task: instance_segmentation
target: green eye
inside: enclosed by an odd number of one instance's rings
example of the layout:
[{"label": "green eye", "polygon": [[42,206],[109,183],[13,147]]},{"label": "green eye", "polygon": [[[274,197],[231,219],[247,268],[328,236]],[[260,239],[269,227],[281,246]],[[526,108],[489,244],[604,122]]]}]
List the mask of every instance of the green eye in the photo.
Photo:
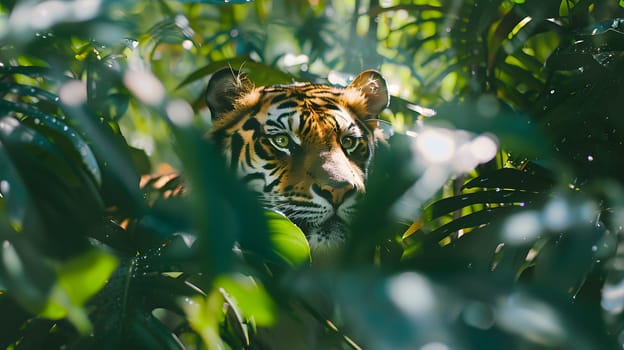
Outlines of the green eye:
[{"label": "green eye", "polygon": [[290,143],[290,139],[288,135],[284,134],[278,134],[271,137],[271,140],[274,145],[279,148],[286,148],[288,147]]},{"label": "green eye", "polygon": [[349,152],[352,151],[358,146],[359,142],[358,138],[357,138],[353,136],[346,136],[341,139],[341,144],[344,149]]}]

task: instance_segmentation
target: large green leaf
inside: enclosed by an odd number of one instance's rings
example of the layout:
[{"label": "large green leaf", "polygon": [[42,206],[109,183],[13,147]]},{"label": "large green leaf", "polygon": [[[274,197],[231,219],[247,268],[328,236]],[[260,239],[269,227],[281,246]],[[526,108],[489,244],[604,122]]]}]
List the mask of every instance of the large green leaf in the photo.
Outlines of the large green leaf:
[{"label": "large green leaf", "polygon": [[275,211],[265,211],[265,216],[267,220],[269,237],[274,254],[282,259],[282,261],[292,266],[300,266],[310,263],[310,248],[307,240],[303,232],[285,216]]}]

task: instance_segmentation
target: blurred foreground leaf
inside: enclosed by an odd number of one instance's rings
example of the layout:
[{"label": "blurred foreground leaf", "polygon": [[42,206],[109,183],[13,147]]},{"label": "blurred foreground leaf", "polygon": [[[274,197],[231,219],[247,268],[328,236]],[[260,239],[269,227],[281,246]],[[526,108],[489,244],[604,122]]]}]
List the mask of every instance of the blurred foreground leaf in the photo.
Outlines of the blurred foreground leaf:
[{"label": "blurred foreground leaf", "polygon": [[45,308],[40,314],[43,317],[54,319],[59,319],[67,316],[82,333],[91,331],[91,325],[86,316],[82,308],[86,302],[104,286],[113,271],[117,265],[117,259],[110,255],[96,250],[90,250],[82,255],[71,259],[61,264],[56,268],[57,276],[57,283],[52,287],[51,296]]}]

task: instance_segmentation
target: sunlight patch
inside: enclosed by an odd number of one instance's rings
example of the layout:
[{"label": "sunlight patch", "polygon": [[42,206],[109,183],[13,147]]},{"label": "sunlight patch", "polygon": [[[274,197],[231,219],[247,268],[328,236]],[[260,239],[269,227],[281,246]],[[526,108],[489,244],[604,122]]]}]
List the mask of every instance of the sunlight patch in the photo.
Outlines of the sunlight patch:
[{"label": "sunlight patch", "polygon": [[441,163],[448,162],[454,155],[456,148],[456,142],[448,130],[431,128],[422,132],[416,139],[416,146],[418,150],[427,161],[433,163]]},{"label": "sunlight patch", "polygon": [[485,134],[477,135],[464,130],[457,130],[438,127],[423,126],[418,129],[405,131],[406,135],[412,138],[413,162],[412,169],[419,177],[418,181],[400,198],[392,209],[395,217],[409,220],[417,215],[422,205],[452,177],[462,173],[469,172],[480,164],[487,162],[495,157],[499,148],[497,139],[492,134]]}]

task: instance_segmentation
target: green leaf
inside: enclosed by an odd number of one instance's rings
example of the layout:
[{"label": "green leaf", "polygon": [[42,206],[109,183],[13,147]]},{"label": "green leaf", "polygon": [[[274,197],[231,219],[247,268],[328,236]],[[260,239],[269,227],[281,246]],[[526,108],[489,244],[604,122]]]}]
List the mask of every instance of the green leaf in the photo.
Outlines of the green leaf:
[{"label": "green leaf", "polygon": [[616,18],[590,24],[574,37],[574,41],[570,46],[564,47],[554,52],[548,59],[546,63],[546,67],[551,69],[570,70],[588,66],[597,63],[605,67],[615,69],[621,60],[621,55],[624,50],[624,19],[620,18]]},{"label": "green leaf", "polygon": [[181,305],[185,312],[186,317],[190,326],[198,333],[204,343],[210,349],[225,349],[224,344],[219,335],[219,321],[221,317],[223,306],[223,299],[218,291],[213,290],[207,297],[197,296],[189,298],[185,298],[181,300]]},{"label": "green leaf", "polygon": [[[9,231],[20,232],[23,226],[26,210],[30,207],[31,203],[28,193],[24,184],[16,169],[12,163],[2,142],[2,138],[0,135],[0,229],[0,239],[5,239]],[[0,118],[0,129],[3,128],[3,122]]]},{"label": "green leaf", "polygon": [[35,109],[28,105],[24,104],[0,100],[0,108],[4,108],[8,110],[22,113],[32,119],[33,127],[38,128],[45,128],[60,134],[62,139],[69,143],[80,158],[83,164],[93,178],[96,184],[101,185],[102,177],[100,169],[94,154],[89,146],[77,131],[58,118]]},{"label": "green leaf", "polygon": [[434,219],[451,212],[471,205],[478,204],[496,203],[497,204],[504,203],[508,204],[532,202],[540,198],[541,195],[536,193],[512,190],[503,190],[491,191],[481,191],[473,193],[464,194],[452,197],[442,199],[425,208],[424,216],[429,220]]},{"label": "green leaf", "polygon": [[184,347],[179,340],[163,323],[150,313],[143,313],[136,309],[131,312],[129,319],[130,327],[135,335],[134,339],[129,339],[133,349],[134,348],[155,349],[184,349]]},{"label": "green leaf", "polygon": [[68,78],[59,75],[57,70],[51,68],[40,66],[0,66],[0,73],[4,75],[7,74],[17,74],[35,78],[36,77],[44,77],[50,79],[59,79]]},{"label": "green leaf", "polygon": [[232,249],[240,234],[239,226],[235,223],[230,201],[235,201],[236,197],[230,197],[227,192],[231,190],[236,180],[230,177],[221,157],[215,149],[209,145],[195,129],[188,127],[174,129],[185,169],[185,176],[193,189],[189,195],[191,215],[198,238],[192,247],[199,251],[203,272],[207,276],[215,277],[233,268],[233,256]]},{"label": "green leaf", "polygon": [[508,206],[510,207],[499,207],[480,210],[456,219],[434,230],[425,237],[429,240],[439,241],[448,235],[461,229],[476,227],[482,225],[489,224],[495,221],[514,210],[517,210],[517,207]]},{"label": "green leaf", "polygon": [[280,257],[291,266],[298,266],[309,263],[311,261],[309,244],[302,230],[282,214],[274,211],[265,211],[269,231],[270,239],[275,254]]},{"label": "green leaf", "polygon": [[549,290],[558,292],[562,295],[566,295],[572,299],[583,285],[588,275],[596,263],[594,253],[597,241],[605,234],[605,228],[599,225],[581,225],[574,226],[570,231],[553,237],[545,244],[536,258],[534,270],[532,274],[534,283]]},{"label": "green leaf", "polygon": [[56,268],[57,276],[57,280],[56,284],[53,288],[48,304],[40,314],[43,317],[54,319],[59,319],[67,316],[81,332],[86,332],[90,330],[91,326],[89,321],[86,315],[86,311],[82,308],[87,301],[104,286],[109,277],[116,267],[118,263],[116,258],[103,252],[96,250],[90,250],[61,264]]},{"label": "green leaf", "polygon": [[223,289],[222,294],[226,300],[236,308],[240,308],[243,314],[246,319],[253,319],[259,326],[268,326],[274,323],[275,319],[275,304],[261,284],[251,276],[246,276],[242,274],[234,274],[216,278],[215,285]]},{"label": "green leaf", "polygon": [[[193,296],[201,294],[201,290],[190,282],[185,280],[184,276],[175,278],[170,276],[137,271],[137,277],[133,279],[133,292],[141,296],[142,300],[148,310],[159,308],[167,309],[177,313],[183,313],[178,302],[178,298],[186,296]],[[135,270],[141,269],[138,265]],[[158,269],[162,271],[165,269]]]},{"label": "green leaf", "polygon": [[23,307],[32,313],[37,313],[43,308],[46,302],[47,294],[54,282],[53,271],[49,264],[45,261],[41,262],[41,255],[27,239],[26,235],[17,235],[12,241],[3,241],[0,247],[0,279],[4,288],[6,288],[8,293]]},{"label": "green leaf", "polygon": [[14,83],[0,83],[0,92],[8,92],[15,93],[21,96],[30,96],[35,97],[39,99],[44,99],[50,102],[54,103],[58,105],[59,100],[58,96],[45,90],[39,89],[39,88],[27,85]]},{"label": "green leaf", "polygon": [[554,185],[554,180],[549,172],[537,169],[534,171],[523,171],[512,168],[504,168],[483,175],[473,179],[462,186],[466,189],[475,188],[508,189],[521,190],[540,192],[550,189]]}]

